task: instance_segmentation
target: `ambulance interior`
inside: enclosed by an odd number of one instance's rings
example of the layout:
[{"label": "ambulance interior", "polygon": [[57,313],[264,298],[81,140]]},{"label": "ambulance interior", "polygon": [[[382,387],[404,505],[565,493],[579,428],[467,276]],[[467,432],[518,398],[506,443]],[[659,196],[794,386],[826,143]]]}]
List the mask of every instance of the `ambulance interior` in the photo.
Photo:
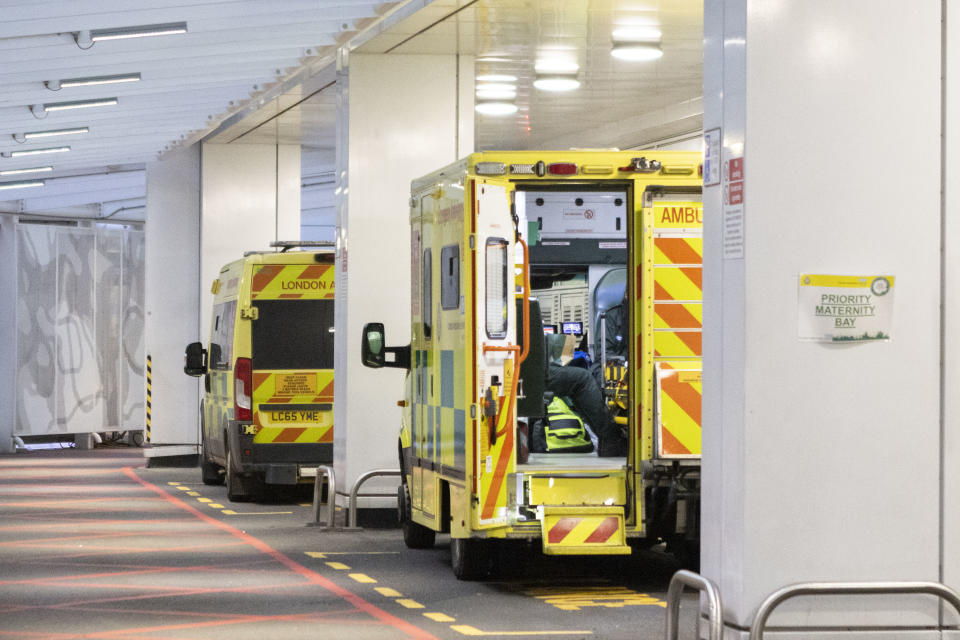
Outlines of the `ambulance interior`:
[{"label": "ambulance interior", "polygon": [[532,366],[525,364],[522,372],[525,394],[518,407],[521,418],[525,417],[529,455],[519,457],[524,464],[560,466],[601,466],[623,462],[626,446],[618,456],[599,457],[598,431],[612,429],[591,424],[590,416],[598,415],[577,405],[576,399],[550,388],[559,368],[559,375],[565,375],[569,367],[579,367],[589,372],[595,383],[591,393],[599,394],[611,424],[618,424],[622,432],[626,431],[626,404],[628,379],[624,376],[610,381],[604,374],[603,358],[620,365],[618,371],[625,371],[624,353],[605,353],[604,340],[606,313],[620,313],[627,282],[627,212],[632,209],[632,199],[627,187],[619,189],[606,183],[601,190],[582,184],[545,187],[541,183],[528,190],[519,185],[513,199],[519,226],[529,246],[531,296],[536,302],[531,309],[531,332],[542,326],[542,347],[538,349],[538,336],[531,336],[531,362],[543,363],[547,372],[542,384],[547,406],[557,394],[584,421],[593,451],[546,450],[542,431],[550,419],[537,418],[537,403],[528,399],[539,395],[539,389],[529,383],[536,375],[526,375]]}]

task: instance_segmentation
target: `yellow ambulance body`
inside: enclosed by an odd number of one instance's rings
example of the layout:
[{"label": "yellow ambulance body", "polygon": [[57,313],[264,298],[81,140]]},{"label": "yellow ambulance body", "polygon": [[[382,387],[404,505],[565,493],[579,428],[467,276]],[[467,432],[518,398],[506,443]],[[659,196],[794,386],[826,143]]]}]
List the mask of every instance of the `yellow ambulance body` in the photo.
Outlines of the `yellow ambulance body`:
[{"label": "yellow ambulance body", "polygon": [[[226,483],[230,500],[244,500],[257,494],[265,485],[290,485],[314,477],[316,465],[332,463],[333,438],[334,298],[334,255],[330,249],[322,251],[257,252],[223,266],[211,289],[214,297],[208,348],[196,343],[187,347],[187,374],[204,376],[205,392],[201,407],[203,481],[208,484]],[[297,246],[314,243],[278,243]]]},{"label": "yellow ambulance body", "polygon": [[[701,284],[702,245],[701,154],[693,152],[544,151],[492,152],[475,153],[459,162],[413,182],[411,199],[412,337],[409,347],[385,347],[384,326],[374,322],[364,329],[363,364],[408,368],[399,447],[403,481],[398,498],[405,541],[410,547],[431,547],[437,532],[450,533],[453,569],[458,578],[476,578],[490,570],[491,547],[499,539],[539,539],[546,554],[630,554],[632,546],[667,541],[669,548],[692,561],[698,547],[702,303]],[[618,390],[615,380],[607,380],[607,399],[627,432],[626,456],[600,458],[597,453],[525,453],[531,430],[544,411],[544,330],[559,329],[542,321],[538,300],[531,297],[531,280],[587,269],[583,264],[618,265],[625,270],[629,351],[621,366],[627,373]]]}]

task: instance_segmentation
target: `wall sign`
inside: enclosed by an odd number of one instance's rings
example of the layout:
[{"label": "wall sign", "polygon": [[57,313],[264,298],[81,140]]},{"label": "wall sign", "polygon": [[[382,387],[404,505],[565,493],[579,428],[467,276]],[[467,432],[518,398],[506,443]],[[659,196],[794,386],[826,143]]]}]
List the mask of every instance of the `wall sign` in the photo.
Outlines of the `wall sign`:
[{"label": "wall sign", "polygon": [[806,341],[839,342],[889,341],[891,336],[894,290],[894,275],[869,275],[865,276],[845,275],[799,274],[798,321],[799,339]]}]

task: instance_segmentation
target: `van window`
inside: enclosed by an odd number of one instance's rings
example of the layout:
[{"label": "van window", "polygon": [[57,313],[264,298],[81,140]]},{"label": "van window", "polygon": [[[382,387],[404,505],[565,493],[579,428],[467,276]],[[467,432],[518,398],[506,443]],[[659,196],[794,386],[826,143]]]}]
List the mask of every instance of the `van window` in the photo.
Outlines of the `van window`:
[{"label": "van window", "polygon": [[423,273],[422,280],[423,302],[423,307],[422,311],[424,328],[423,332],[425,339],[430,339],[432,331],[432,260],[431,249],[424,249],[423,260]]},{"label": "van window", "polygon": [[329,299],[317,300],[257,300],[254,304],[258,310],[258,319],[252,322],[252,367],[258,370],[294,369],[332,369],[334,365],[334,301]]},{"label": "van window", "polygon": [[211,346],[209,356],[209,368],[217,370],[230,370],[232,361],[232,353],[236,306],[236,300],[231,300],[215,306],[214,311],[214,329],[211,339]]},{"label": "van window", "polygon": [[507,308],[508,282],[507,241],[501,238],[489,238],[486,243],[485,252],[485,304],[486,332],[488,337],[494,339],[501,339],[506,337],[508,324]]},{"label": "van window", "polygon": [[459,266],[459,244],[444,246],[441,251],[441,307],[445,310],[455,309],[459,308],[460,289]]}]

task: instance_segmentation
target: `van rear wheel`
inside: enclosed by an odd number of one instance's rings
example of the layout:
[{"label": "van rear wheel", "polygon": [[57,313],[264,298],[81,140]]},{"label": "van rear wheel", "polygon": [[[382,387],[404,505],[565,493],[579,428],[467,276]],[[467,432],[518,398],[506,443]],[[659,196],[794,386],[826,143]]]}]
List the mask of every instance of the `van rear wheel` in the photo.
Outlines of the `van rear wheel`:
[{"label": "van rear wheel", "polygon": [[413,521],[412,520],[409,492],[406,482],[402,482],[398,490],[398,510],[404,542],[407,547],[413,549],[424,549],[434,547],[436,532]]},{"label": "van rear wheel", "polygon": [[455,577],[460,580],[470,581],[481,579],[489,574],[491,567],[491,558],[489,544],[486,540],[470,538],[451,538],[450,544],[451,554],[451,564]]},{"label": "van rear wheel", "polygon": [[207,455],[206,439],[204,438],[201,455],[201,468],[202,482],[206,485],[220,485],[224,484],[224,476],[221,472],[221,468],[210,460]]},{"label": "van rear wheel", "polygon": [[247,501],[250,497],[242,478],[238,476],[233,467],[232,453],[228,450],[226,459],[225,476],[225,482],[227,489],[227,496],[230,501],[238,502]]}]

